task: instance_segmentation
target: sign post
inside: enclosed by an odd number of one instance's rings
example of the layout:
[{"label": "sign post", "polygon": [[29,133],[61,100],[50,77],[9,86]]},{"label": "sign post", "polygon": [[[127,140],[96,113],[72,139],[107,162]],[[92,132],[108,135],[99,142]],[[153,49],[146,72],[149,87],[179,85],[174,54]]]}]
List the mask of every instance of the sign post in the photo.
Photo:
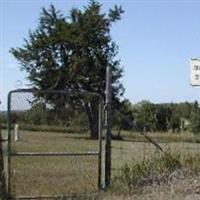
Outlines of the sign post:
[{"label": "sign post", "polygon": [[190,84],[193,86],[200,86],[200,59],[191,59],[190,70]]}]

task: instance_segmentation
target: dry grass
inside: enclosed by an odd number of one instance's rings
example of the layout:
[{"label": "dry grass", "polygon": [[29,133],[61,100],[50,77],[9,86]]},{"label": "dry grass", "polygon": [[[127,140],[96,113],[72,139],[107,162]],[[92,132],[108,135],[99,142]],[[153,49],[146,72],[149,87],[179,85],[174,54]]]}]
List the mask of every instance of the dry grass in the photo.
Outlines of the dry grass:
[{"label": "dry grass", "polygon": [[136,190],[130,194],[116,194],[110,193],[108,192],[103,194],[100,198],[102,200],[200,200],[200,179],[197,175],[197,177],[192,176],[182,179],[180,179],[175,182],[167,184],[157,185],[153,185],[145,187],[141,189]]},{"label": "dry grass", "polygon": [[97,180],[98,174],[97,161],[97,157],[78,157],[74,158],[70,157],[32,157],[34,158],[29,157],[25,158],[20,157],[12,159],[12,165],[13,172],[11,176],[11,189],[12,187],[11,193],[14,195],[37,196],[44,195],[59,195],[74,194],[91,193],[97,191]]},{"label": "dry grass", "polygon": [[[27,196],[54,195],[63,195],[70,194],[95,193],[98,189],[98,156],[72,156],[68,157],[64,156],[47,156],[45,157],[35,156],[33,157],[12,157],[11,162],[11,167],[12,171],[11,176],[11,195],[18,196],[22,195]],[[59,133],[37,132],[20,131],[21,138],[19,142],[14,142],[12,138],[11,146],[12,152],[77,152],[98,151],[98,142],[90,139],[85,135],[67,134]]]},{"label": "dry grass", "polygon": [[[153,132],[146,133],[149,137],[153,138],[155,141],[162,142],[185,142],[196,143],[200,143],[200,135],[196,135],[190,132],[186,131],[186,132],[175,133],[165,132]],[[139,142],[145,142],[146,140],[141,134],[137,132],[127,131],[122,131],[121,136],[124,140],[130,140]],[[118,133],[115,131],[113,131],[113,134],[115,135]]]},{"label": "dry grass", "polygon": [[200,154],[194,155],[181,155],[177,153],[166,152],[161,154],[157,153],[151,157],[141,162],[137,162],[129,163],[125,164],[118,173],[112,183],[111,189],[107,192],[103,194],[99,199],[104,200],[120,200],[124,199],[145,200],[200,200]]},{"label": "dry grass", "polygon": [[[118,170],[124,163],[129,162],[135,162],[144,160],[154,154],[155,151],[159,151],[155,148],[155,146],[150,143],[146,142],[141,142],[121,141],[113,141],[112,146],[112,160],[114,172]],[[183,155],[194,155],[199,153],[200,155],[200,144],[198,143],[178,142],[180,143],[174,142],[168,142],[166,143],[159,143],[160,146],[166,151],[166,150],[170,150],[172,152],[178,152]]]},{"label": "dry grass", "polygon": [[[60,194],[89,193],[97,190],[97,173],[98,168],[97,157],[87,157],[82,157],[17,157],[12,159],[12,195],[38,195],[43,194],[48,195]],[[16,143],[12,142],[12,149],[14,152],[18,151],[29,152],[57,152],[64,151],[73,152],[94,151],[98,150],[98,142],[94,140],[90,140],[87,134],[72,134],[60,133],[21,131],[21,140]],[[106,200],[111,199],[121,200],[122,199],[141,199],[147,200],[166,199],[181,200],[185,198],[190,198],[189,194],[194,195],[192,199],[199,198],[198,194],[193,192],[194,188],[199,185],[199,178],[197,181],[194,177],[190,177],[183,180],[178,180],[173,185],[167,184],[145,187],[138,192],[126,196],[107,193],[101,196],[101,198]],[[125,162],[129,162],[140,161],[151,156],[155,152],[156,148],[152,144],[145,142],[141,138],[140,142],[135,142],[136,136],[129,137],[127,132],[124,133],[126,139],[132,139],[129,141],[121,141],[113,140],[112,145],[112,160],[113,176],[117,175],[120,168]],[[200,144],[187,142],[185,141],[190,141],[194,142],[196,140],[194,136],[188,133],[176,135],[159,133],[156,133],[153,137],[156,139],[162,138],[160,145],[165,149],[169,149],[173,152],[179,152],[183,155],[195,155],[196,153],[200,153]],[[179,137],[181,142],[177,142]],[[172,142],[165,142],[169,140]]]}]

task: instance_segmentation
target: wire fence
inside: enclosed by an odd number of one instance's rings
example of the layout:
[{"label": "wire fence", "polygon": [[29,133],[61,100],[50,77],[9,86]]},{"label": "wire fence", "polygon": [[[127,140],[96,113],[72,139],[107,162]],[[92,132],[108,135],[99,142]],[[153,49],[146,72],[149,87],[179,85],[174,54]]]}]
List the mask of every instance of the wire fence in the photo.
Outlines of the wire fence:
[{"label": "wire fence", "polygon": [[[155,153],[156,152],[162,152],[157,148],[150,142],[144,138],[142,138],[140,134],[136,132],[131,132],[133,133],[125,133],[125,136],[126,134],[125,139],[121,140],[113,140],[112,145],[112,156],[113,166],[115,166],[114,162],[115,163],[123,163],[135,161],[141,161],[151,157],[151,155]],[[168,134],[166,133],[155,133],[155,135],[151,134],[146,134],[154,140],[155,138],[156,143],[162,148],[164,152],[169,151],[173,153],[179,153],[183,155],[194,155],[199,154],[200,156],[200,146],[199,142],[191,141],[188,140],[184,141],[181,137],[185,137],[180,135],[180,140],[178,141],[177,137],[173,137],[175,136],[170,134],[168,136],[170,141],[166,141],[167,136],[160,136],[160,134]],[[128,134],[132,134],[130,137],[126,138]],[[160,138],[156,138],[159,134]],[[115,167],[118,168],[119,170],[119,167]],[[192,136],[191,139],[192,141]]]},{"label": "wire fence", "polygon": [[[86,93],[70,93],[55,91],[49,91],[39,92],[31,90],[18,90],[10,93],[8,104],[9,123],[8,132],[7,176],[8,192],[10,197],[24,198],[43,197],[70,196],[95,194],[98,191],[101,184],[101,138],[99,118],[98,112],[101,112],[99,105],[101,100],[98,95]],[[97,119],[95,133],[100,140],[91,140],[91,125],[86,108],[90,108],[91,101],[96,103]]]},{"label": "wire fence", "polygon": [[[170,184],[175,189],[178,180],[185,180],[186,184],[192,181],[190,188],[194,186],[194,191],[200,192],[196,185],[200,184],[200,137],[190,132],[173,133],[165,132],[146,133],[137,129],[137,128],[131,120],[130,122],[132,129],[128,130],[113,129],[112,132],[113,136],[112,147],[112,172],[113,184],[118,184],[117,190],[131,191],[132,189],[140,187],[151,186],[152,190],[157,185],[164,183]],[[188,189],[188,184],[182,185],[183,192]],[[156,193],[160,194],[162,192],[158,190]],[[155,194],[154,197],[156,198],[160,195]],[[148,195],[144,198],[149,198]]]},{"label": "wire fence", "polygon": [[[94,94],[68,94],[64,92],[60,93],[55,91],[38,93],[34,91],[27,91],[22,90],[11,93],[9,101],[9,124],[8,131],[10,136],[7,150],[4,146],[4,154],[7,158],[5,165],[7,185],[10,197],[30,198],[35,197],[41,197],[74,196],[84,194],[90,195],[96,193],[104,181],[105,171],[103,163],[105,163],[104,152],[101,150],[105,148],[105,141],[97,140],[91,140],[91,125],[87,111],[87,108],[91,108],[91,103],[96,102],[93,112],[98,113],[99,97]],[[188,132],[178,134],[174,133],[145,133],[135,128],[131,121],[133,129],[127,130],[122,130],[112,129],[113,140],[112,141],[112,185],[118,176],[124,185],[122,174],[128,169],[127,178],[133,177],[128,182],[134,183],[136,187],[143,183],[148,185],[153,181],[158,182],[163,179],[163,175],[157,173],[166,163],[177,167],[178,165],[173,158],[178,158],[181,162],[185,164],[184,169],[179,170],[182,177],[189,172],[191,176],[196,169],[195,166],[189,166],[195,160],[196,166],[200,166],[200,138]],[[170,180],[177,168],[173,168],[167,176]],[[168,161],[164,164],[162,155],[167,156]],[[101,122],[98,115],[93,121]],[[6,140],[6,132],[4,129],[2,134]],[[199,171],[196,175],[200,183]],[[193,167],[190,172],[187,167]],[[99,124],[97,128],[99,135]],[[147,175],[152,177],[148,179]]]}]

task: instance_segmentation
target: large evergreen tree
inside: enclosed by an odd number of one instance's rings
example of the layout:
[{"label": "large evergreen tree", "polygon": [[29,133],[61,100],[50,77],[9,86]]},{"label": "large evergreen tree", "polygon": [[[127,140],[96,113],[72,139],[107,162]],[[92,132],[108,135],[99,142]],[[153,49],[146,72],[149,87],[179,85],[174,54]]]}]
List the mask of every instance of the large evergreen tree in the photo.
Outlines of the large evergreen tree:
[{"label": "large evergreen tree", "polygon": [[[25,44],[19,48],[12,48],[11,52],[20,63],[21,69],[27,72],[27,78],[32,84],[34,88],[41,90],[50,89],[72,91],[70,90],[96,92],[104,96],[106,67],[109,65],[111,67],[112,75],[112,93],[113,100],[117,102],[119,97],[123,92],[123,87],[119,80],[122,75],[122,69],[120,66],[120,62],[115,57],[118,52],[117,46],[111,37],[110,31],[113,23],[121,19],[121,15],[123,12],[122,8],[116,6],[107,13],[102,13],[101,10],[102,5],[95,1],[90,1],[88,5],[82,10],[73,8],[70,12],[70,15],[66,17],[52,5],[47,9],[43,8],[39,19],[39,23],[37,27],[34,31],[30,31],[27,39],[25,39]],[[81,103],[82,105],[86,110],[88,116],[91,133],[91,138],[97,138],[98,126],[97,120],[98,116],[97,108],[98,108],[96,99],[92,99],[88,102]],[[56,99],[48,96],[47,100],[56,105]],[[80,103],[78,99],[74,102]]]}]

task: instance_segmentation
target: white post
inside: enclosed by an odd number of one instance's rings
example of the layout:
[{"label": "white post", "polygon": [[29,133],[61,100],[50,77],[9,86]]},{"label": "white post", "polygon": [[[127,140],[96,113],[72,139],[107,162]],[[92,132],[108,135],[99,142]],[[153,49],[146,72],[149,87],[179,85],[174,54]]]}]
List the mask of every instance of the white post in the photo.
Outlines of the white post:
[{"label": "white post", "polygon": [[15,142],[19,141],[19,125],[17,124],[15,124],[14,128],[14,132]]}]

